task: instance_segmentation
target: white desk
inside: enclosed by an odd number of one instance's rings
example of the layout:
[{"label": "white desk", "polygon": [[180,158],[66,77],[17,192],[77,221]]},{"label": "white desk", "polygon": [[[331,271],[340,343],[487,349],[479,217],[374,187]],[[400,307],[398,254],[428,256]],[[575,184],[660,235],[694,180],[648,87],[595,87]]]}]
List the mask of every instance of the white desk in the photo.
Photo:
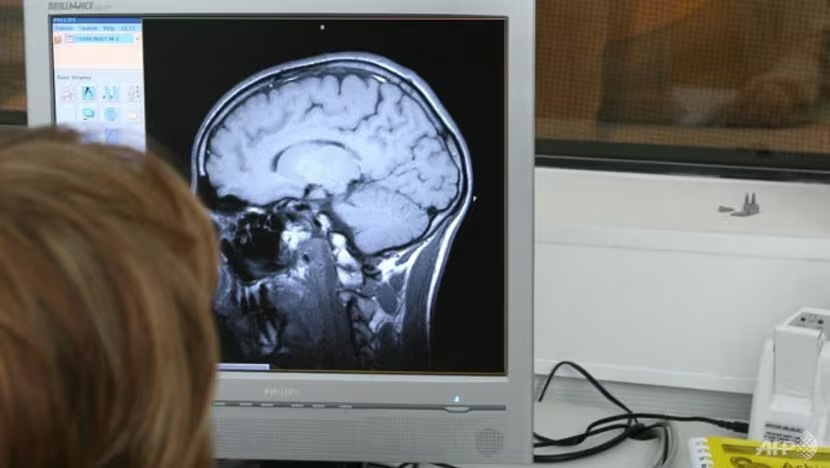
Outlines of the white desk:
[{"label": "white desk", "polygon": [[[579,433],[591,422],[617,413],[591,406],[559,401],[547,401],[536,406],[536,431],[550,437],[563,437]],[[540,464],[536,466],[551,466],[565,468],[616,468],[625,467],[648,468],[656,459],[659,446],[657,441],[640,442],[634,441],[627,441],[605,453],[581,460],[566,463],[550,464]],[[710,435],[735,436],[735,434],[710,425],[695,423],[675,423],[679,440],[679,447],[672,468],[689,468],[690,464],[687,443],[690,438]],[[496,468],[491,465],[461,465],[465,468]],[[528,465],[503,465],[498,468],[522,468]],[[586,449],[590,443],[596,444],[604,439],[598,438],[585,444]]]}]

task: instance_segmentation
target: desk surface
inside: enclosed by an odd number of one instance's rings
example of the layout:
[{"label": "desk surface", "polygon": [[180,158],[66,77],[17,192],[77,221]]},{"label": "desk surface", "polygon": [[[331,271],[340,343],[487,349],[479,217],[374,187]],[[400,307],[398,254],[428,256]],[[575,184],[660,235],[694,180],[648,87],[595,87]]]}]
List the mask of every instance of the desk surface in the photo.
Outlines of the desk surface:
[{"label": "desk surface", "polygon": [[[550,437],[564,437],[583,431],[589,422],[618,413],[611,410],[561,401],[553,401],[537,405],[535,426],[538,432]],[[629,467],[648,468],[655,462],[660,445],[655,441],[643,442],[627,441],[606,453],[574,462],[537,466],[556,466],[564,468],[606,468]],[[676,423],[675,427],[679,438],[679,447],[672,468],[690,468],[690,463],[687,443],[690,438],[713,435],[728,436],[736,435],[716,427],[697,423]],[[496,468],[491,465],[461,465],[465,468]],[[527,465],[503,465],[497,468],[520,468]],[[601,442],[599,438],[591,443]]]}]

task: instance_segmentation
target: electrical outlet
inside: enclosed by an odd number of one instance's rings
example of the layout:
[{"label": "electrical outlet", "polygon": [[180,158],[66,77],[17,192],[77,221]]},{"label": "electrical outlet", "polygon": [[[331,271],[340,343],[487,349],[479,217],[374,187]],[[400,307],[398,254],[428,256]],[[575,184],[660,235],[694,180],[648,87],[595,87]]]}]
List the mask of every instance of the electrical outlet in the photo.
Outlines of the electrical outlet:
[{"label": "electrical outlet", "polygon": [[822,332],[826,339],[830,338],[830,311],[819,309],[805,308],[791,321],[789,325],[797,327],[818,330]]}]

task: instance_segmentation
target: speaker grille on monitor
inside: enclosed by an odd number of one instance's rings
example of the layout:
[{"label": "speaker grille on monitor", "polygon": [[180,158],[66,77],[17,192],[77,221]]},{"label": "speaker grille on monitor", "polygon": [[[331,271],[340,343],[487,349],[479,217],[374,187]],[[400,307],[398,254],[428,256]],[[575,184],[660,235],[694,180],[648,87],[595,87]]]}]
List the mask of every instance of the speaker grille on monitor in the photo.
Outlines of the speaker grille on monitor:
[{"label": "speaker grille on monitor", "polygon": [[479,432],[476,436],[476,450],[482,455],[486,457],[492,457],[500,454],[504,448],[504,436],[502,432],[489,428]]},{"label": "speaker grille on monitor", "polygon": [[331,411],[316,412],[305,410],[306,418],[284,414],[275,419],[263,418],[261,413],[250,418],[238,417],[214,418],[215,447],[219,458],[238,459],[286,459],[384,461],[404,462],[462,460],[466,462],[486,461],[503,453],[505,446],[505,421],[502,414],[492,413],[481,415],[414,415],[354,417]]}]

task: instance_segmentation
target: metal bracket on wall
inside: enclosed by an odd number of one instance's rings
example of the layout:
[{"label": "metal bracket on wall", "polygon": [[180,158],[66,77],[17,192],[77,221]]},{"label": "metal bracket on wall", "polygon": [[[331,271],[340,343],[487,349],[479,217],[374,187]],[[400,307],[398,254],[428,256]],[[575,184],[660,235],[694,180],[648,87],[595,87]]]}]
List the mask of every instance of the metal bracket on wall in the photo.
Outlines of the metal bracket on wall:
[{"label": "metal bracket on wall", "polygon": [[755,193],[747,193],[745,196],[744,202],[741,210],[739,211],[732,207],[720,205],[718,209],[719,213],[728,213],[734,217],[748,217],[760,214],[760,206],[757,200],[757,197]]}]

